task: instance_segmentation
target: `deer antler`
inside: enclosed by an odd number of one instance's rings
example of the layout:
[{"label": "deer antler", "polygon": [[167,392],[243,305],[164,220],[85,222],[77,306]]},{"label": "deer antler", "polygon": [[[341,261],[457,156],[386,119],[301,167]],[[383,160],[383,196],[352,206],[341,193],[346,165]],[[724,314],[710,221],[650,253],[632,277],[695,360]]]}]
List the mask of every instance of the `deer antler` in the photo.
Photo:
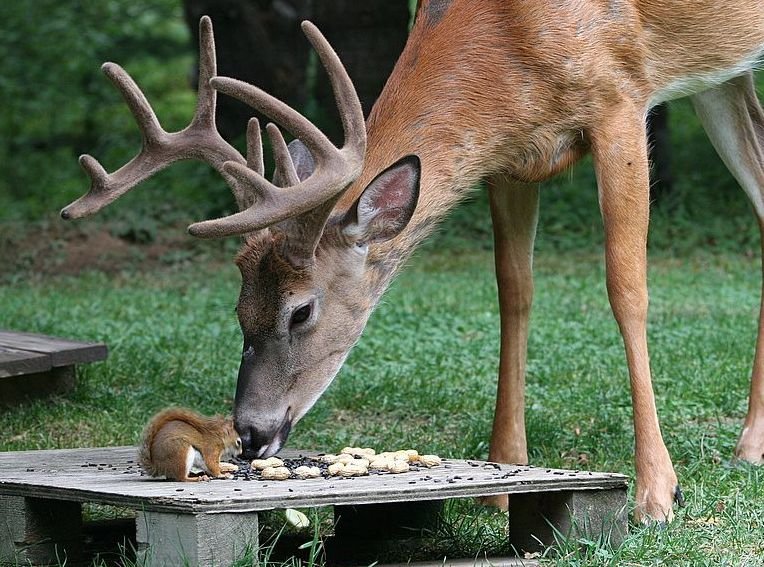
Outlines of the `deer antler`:
[{"label": "deer antler", "polygon": [[[176,161],[186,159],[195,159],[208,163],[221,173],[231,187],[239,208],[247,208],[252,202],[252,195],[222,168],[225,163],[236,163],[245,168],[246,161],[237,150],[223,139],[216,129],[215,120],[216,92],[208,82],[216,73],[216,60],[211,20],[205,16],[200,20],[200,52],[198,98],[195,114],[189,126],[180,131],[169,133],[162,128],[151,106],[143,93],[127,72],[115,63],[104,63],[102,70],[122,94],[143,136],[143,146],[138,155],[115,172],[109,174],[96,159],[89,155],[80,156],[80,163],[91,179],[91,185],[87,193],[61,211],[61,216],[66,219],[78,218],[95,213],[127,192],[142,181]],[[248,147],[253,151],[260,146],[257,127],[248,129]],[[257,133],[257,141],[251,139]]]},{"label": "deer antler", "polygon": [[[256,87],[231,78],[215,77],[216,61],[211,20],[205,16],[200,21],[200,71],[197,108],[189,127],[170,134],[163,129],[145,96],[129,75],[115,63],[105,63],[102,68],[124,97],[143,136],[143,146],[139,154],[111,175],[90,155],[82,155],[79,162],[91,178],[91,185],[87,193],[61,211],[62,218],[71,219],[93,214],[128,191],[139,183],[177,160],[196,159],[207,163],[219,171],[234,193],[240,212],[226,217],[192,224],[188,229],[191,234],[205,238],[228,236],[247,233],[282,222],[281,229],[293,234],[290,257],[299,264],[309,261],[330,211],[343,191],[358,177],[362,168],[366,144],[365,124],[361,106],[351,81],[337,55],[317,28],[308,21],[302,23],[303,31],[316,50],[330,78],[345,132],[345,144],[338,150],[322,132],[297,111]],[[283,125],[307,147],[315,164],[314,172],[303,181],[299,178],[281,133],[276,125],[268,124],[266,128],[274,149],[279,187],[265,180],[259,124],[255,118],[249,121],[247,132],[247,159],[220,136],[215,125],[215,103],[217,90],[242,100]]]},{"label": "deer antler", "polygon": [[[343,125],[346,140],[342,148],[336,148],[321,131],[297,111],[253,85],[227,77],[215,77],[210,82],[214,89],[239,99],[281,124],[309,149],[315,162],[315,171],[311,176],[286,188],[277,187],[265,179],[262,174],[252,170],[235,161],[223,164],[223,170],[243,186],[247,187],[256,195],[254,203],[247,209],[230,216],[194,224],[189,227],[189,233],[203,238],[233,235],[263,228],[297,216],[311,223],[310,232],[319,236],[331,208],[341,194],[358,176],[362,168],[366,145],[366,134],[362,108],[355,89],[340,60],[320,31],[309,21],[302,22],[303,31],[317,52],[330,78]],[[320,207],[322,214],[308,214]],[[303,226],[303,233],[309,231]]]}]

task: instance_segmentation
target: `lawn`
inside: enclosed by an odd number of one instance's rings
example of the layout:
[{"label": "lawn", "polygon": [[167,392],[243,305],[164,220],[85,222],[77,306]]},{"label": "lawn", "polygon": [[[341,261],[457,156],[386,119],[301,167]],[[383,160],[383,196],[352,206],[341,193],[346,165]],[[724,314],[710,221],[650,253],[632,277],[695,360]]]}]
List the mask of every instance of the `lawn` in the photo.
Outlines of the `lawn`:
[{"label": "lawn", "polygon": [[[65,397],[6,410],[0,416],[0,450],[134,444],[150,414],[169,404],[184,404],[206,412],[226,412],[231,406],[241,342],[233,311],[239,277],[232,264],[189,264],[151,271],[127,270],[110,277],[95,271],[76,277],[51,277],[0,287],[0,326],[105,341],[112,348],[108,361],[83,368],[76,392]],[[754,564],[764,551],[764,489],[758,468],[729,464],[745,408],[759,294],[759,262],[740,255],[695,255],[686,258],[660,257],[652,263],[650,340],[656,392],[664,433],[689,504],[666,530],[633,526],[628,540],[617,550],[591,545],[582,550],[570,543],[570,556],[549,560],[555,564]],[[412,446],[450,457],[485,458],[492,414],[498,349],[498,320],[490,250],[441,251],[437,237],[411,264],[388,292],[335,383],[293,432],[289,446],[333,449],[348,445],[387,447]],[[532,464],[617,471],[633,476],[631,412],[627,377],[620,339],[607,302],[600,255],[549,253],[537,255],[537,284],[528,363],[527,422]],[[472,526],[457,544],[472,554],[494,545]],[[494,524],[497,517],[472,506],[453,513],[453,522],[464,522],[464,513]]]}]

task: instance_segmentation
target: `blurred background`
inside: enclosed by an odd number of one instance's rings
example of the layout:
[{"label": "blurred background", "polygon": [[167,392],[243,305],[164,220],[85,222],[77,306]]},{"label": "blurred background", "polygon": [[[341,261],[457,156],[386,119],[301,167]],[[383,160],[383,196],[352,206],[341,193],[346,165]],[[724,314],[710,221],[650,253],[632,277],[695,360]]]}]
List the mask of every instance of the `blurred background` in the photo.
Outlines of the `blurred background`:
[{"label": "blurred background", "polygon": [[[227,188],[211,169],[198,163],[180,163],[157,176],[92,219],[74,224],[58,221],[57,211],[86,190],[88,181],[76,162],[81,153],[92,153],[111,171],[121,165],[138,151],[141,137],[118,93],[98,70],[101,63],[110,59],[123,65],[144,89],[166,130],[183,128],[193,113],[196,64],[196,28],[200,14],[212,15],[217,38],[219,73],[251,81],[301,109],[336,137],[337,122],[327,80],[299,31],[298,21],[310,17],[322,28],[341,56],[357,86],[366,112],[371,107],[405,42],[413,6],[411,1],[207,0],[104,0],[99,2],[42,0],[34,2],[5,2],[0,9],[3,32],[0,36],[0,133],[0,252],[7,267],[0,278],[30,267],[38,274],[51,268],[77,271],[84,261],[64,261],[74,242],[104,234],[115,249],[126,243],[146,246],[161,240],[173,249],[162,252],[165,262],[185,261],[200,249],[180,228],[193,221],[230,212],[234,205]],[[651,233],[651,249],[678,255],[693,250],[726,250],[748,255],[758,248],[758,236],[746,199],[716,156],[685,101],[679,101],[660,114],[655,142],[657,170]],[[593,173],[586,161],[546,185],[543,195],[538,248],[561,250],[598,249],[602,239]],[[477,240],[490,246],[490,232],[484,192],[476,192],[473,201],[460,208],[444,232],[450,246]],[[242,147],[242,134],[250,111],[240,103],[219,96],[219,126],[225,137]],[[34,260],[53,246],[56,256],[46,253],[46,264]]]}]

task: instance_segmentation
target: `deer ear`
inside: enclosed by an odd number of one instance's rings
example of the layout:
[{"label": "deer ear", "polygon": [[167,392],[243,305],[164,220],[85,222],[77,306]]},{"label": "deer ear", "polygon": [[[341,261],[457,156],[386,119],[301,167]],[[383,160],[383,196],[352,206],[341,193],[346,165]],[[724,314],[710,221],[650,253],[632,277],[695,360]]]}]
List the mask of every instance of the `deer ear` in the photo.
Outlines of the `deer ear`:
[{"label": "deer ear", "polygon": [[419,193],[421,167],[419,158],[415,155],[410,155],[401,159],[380,173],[365,189],[354,205],[348,212],[343,222],[344,233],[358,243],[368,244],[386,241],[400,234],[412,217],[417,204]]},{"label": "deer ear", "polygon": [[[287,149],[299,181],[303,181],[312,175],[315,168],[315,164],[312,155],[306,146],[299,139],[295,139],[287,145]],[[287,186],[295,181],[288,179],[283,179],[285,173],[277,167],[273,176],[273,184],[279,187]]]},{"label": "deer ear", "polygon": [[315,168],[315,163],[311,153],[305,145],[299,139],[295,139],[288,144],[288,151],[295,167],[299,180],[302,181],[308,178],[313,172]]}]

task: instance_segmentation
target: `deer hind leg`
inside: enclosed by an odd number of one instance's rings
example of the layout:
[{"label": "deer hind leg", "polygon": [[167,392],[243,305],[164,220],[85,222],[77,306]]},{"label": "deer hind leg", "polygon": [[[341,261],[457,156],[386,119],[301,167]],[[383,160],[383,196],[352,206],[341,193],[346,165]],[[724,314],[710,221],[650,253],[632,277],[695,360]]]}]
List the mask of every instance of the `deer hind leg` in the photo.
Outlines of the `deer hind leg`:
[{"label": "deer hind leg", "polygon": [[651,380],[646,334],[648,302],[646,267],[647,255],[646,248],[649,206],[649,173],[643,109],[625,100],[591,129],[591,142],[605,234],[607,289],[612,310],[624,341],[631,388],[635,434],[636,494],[636,518],[645,521],[669,521],[673,516],[673,502],[682,500],[669,454],[662,439]]},{"label": "deer hind leg", "polygon": [[[697,113],[712,143],[726,166],[742,187],[753,204],[762,236],[762,250],[764,254],[764,113],[757,99],[752,74],[748,73],[727,82],[711,90],[695,95],[692,99]],[[759,317],[759,327],[752,373],[748,412],[735,452],[736,457],[754,463],[764,463],[764,292]]]},{"label": "deer hind leg", "polygon": [[[498,286],[501,326],[500,362],[495,412],[489,454],[489,459],[494,462],[524,464],[528,462],[524,414],[524,395],[526,356],[529,318],[533,292],[532,269],[532,258],[538,212],[538,186],[518,183],[498,176],[489,181],[489,195],[494,234],[496,275]],[[484,503],[505,509],[507,505],[507,496],[484,498]]]}]

